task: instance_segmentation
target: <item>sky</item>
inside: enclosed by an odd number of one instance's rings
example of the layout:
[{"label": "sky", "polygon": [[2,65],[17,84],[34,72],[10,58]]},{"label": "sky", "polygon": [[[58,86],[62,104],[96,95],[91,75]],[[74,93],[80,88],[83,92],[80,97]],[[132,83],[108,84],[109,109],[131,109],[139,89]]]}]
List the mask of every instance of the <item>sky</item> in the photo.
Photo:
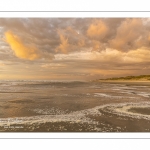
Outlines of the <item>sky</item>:
[{"label": "sky", "polygon": [[82,80],[91,80],[122,76],[150,74],[150,18],[0,18],[0,80],[11,80],[13,79],[18,80]]}]

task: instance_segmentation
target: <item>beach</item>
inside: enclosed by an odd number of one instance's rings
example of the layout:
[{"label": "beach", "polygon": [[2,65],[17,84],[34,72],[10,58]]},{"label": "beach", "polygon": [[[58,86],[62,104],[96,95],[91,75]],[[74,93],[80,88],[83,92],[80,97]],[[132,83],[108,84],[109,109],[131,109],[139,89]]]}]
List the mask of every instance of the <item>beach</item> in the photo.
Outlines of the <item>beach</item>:
[{"label": "beach", "polygon": [[28,81],[23,80],[21,81],[0,81],[0,131],[3,132],[150,132],[150,83],[148,82],[105,82],[90,82],[72,81],[68,82],[48,81]]}]

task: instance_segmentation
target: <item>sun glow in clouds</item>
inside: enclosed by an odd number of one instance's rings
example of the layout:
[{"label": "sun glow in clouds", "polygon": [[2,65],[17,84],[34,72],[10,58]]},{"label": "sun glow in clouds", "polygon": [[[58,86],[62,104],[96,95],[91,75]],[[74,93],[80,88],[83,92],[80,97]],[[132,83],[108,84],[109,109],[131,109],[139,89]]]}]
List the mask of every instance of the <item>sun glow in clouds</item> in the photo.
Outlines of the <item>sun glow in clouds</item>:
[{"label": "sun glow in clouds", "polygon": [[0,31],[1,35],[0,46],[0,58],[1,62],[0,66],[1,72],[1,77],[6,78],[19,78],[24,78],[28,77],[42,79],[67,79],[76,80],[76,78],[83,80],[90,80],[103,77],[115,77],[131,75],[150,74],[150,50],[149,46],[150,38],[150,22],[149,18],[81,18],[17,18],[0,18]]},{"label": "sun glow in clouds", "polygon": [[13,33],[14,32],[8,31],[6,32],[5,33],[6,41],[10,46],[11,48],[14,52],[17,57],[23,59],[34,60],[40,58],[39,52],[37,48],[35,46],[31,45],[25,45],[20,38]]}]

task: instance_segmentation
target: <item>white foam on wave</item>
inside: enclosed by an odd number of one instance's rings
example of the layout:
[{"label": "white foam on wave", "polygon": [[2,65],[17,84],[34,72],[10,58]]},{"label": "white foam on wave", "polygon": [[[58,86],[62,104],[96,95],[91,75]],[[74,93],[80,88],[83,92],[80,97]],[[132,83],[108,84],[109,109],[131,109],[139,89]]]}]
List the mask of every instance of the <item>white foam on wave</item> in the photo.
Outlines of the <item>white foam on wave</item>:
[{"label": "white foam on wave", "polygon": [[130,96],[127,97],[123,96],[119,96],[111,95],[103,93],[94,93],[95,98],[96,97],[100,97],[113,98],[114,99],[115,98],[119,99],[124,98],[136,98],[134,97],[128,97]]},{"label": "white foam on wave", "polygon": [[94,96],[99,97],[113,97],[109,95],[104,93],[94,93]]},{"label": "white foam on wave", "polygon": [[134,108],[150,108],[150,102],[144,102],[140,103],[123,103],[117,104],[105,105],[103,108],[103,110],[110,113],[111,114],[115,114],[121,116],[125,116],[134,118],[139,119],[145,119],[150,120],[150,115],[142,114],[137,112],[133,112],[129,111],[129,109]]},{"label": "white foam on wave", "polygon": [[[89,115],[98,115],[100,116],[101,114],[99,110],[103,110],[109,113],[111,114],[109,115],[115,114],[120,116],[136,118],[137,119],[145,119],[150,120],[150,115],[146,115],[138,113],[134,113],[130,111],[128,111],[129,109],[137,107],[140,108],[145,108],[150,107],[150,102],[134,103],[130,102],[132,103],[114,103],[97,106],[93,108],[79,111],[71,112],[66,114],[54,115],[42,115],[27,117],[6,118],[0,118],[0,126],[5,126],[16,124],[28,124],[30,125],[35,123],[40,124],[40,123],[53,122],[68,122],[81,123],[96,124],[99,122],[95,121],[94,121],[87,116]],[[17,122],[15,121],[18,120]]]},{"label": "white foam on wave", "polygon": [[131,86],[137,88],[143,88],[148,87],[150,86]]},{"label": "white foam on wave", "polygon": [[[0,121],[0,126],[8,125],[12,125],[17,123],[18,124],[29,124],[38,123],[55,122],[63,122],[61,121],[69,122],[86,123],[93,124],[97,124],[97,122],[92,120],[86,116],[89,115],[101,115],[101,113],[99,111],[99,107],[94,107],[94,108],[82,110],[81,111],[77,111],[66,114],[58,115],[41,115],[28,117],[24,117],[8,118],[1,118]],[[17,122],[15,121],[16,119],[21,121]]]},{"label": "white foam on wave", "polygon": [[[130,90],[123,90],[115,89],[113,90],[118,90],[119,92],[119,93],[132,94],[134,93],[135,95],[139,95],[143,97],[149,98],[150,97],[150,93],[145,92],[141,92]],[[132,89],[132,88],[131,87],[131,89]]]},{"label": "white foam on wave", "polygon": [[140,105],[140,106],[136,104],[135,105],[131,104],[133,105],[126,105],[121,108],[119,108],[115,109],[115,111],[123,113],[126,113],[131,115],[135,115],[138,116],[136,115],[140,116],[144,117],[142,116],[150,117],[149,115],[145,115],[140,113],[128,111],[132,108],[145,108],[150,107],[150,104],[149,106],[147,105],[143,105],[145,104]]},{"label": "white foam on wave", "polygon": [[150,93],[142,92],[140,92],[136,94],[144,97],[148,97],[149,98],[150,97]]},{"label": "white foam on wave", "polygon": [[138,88],[135,87],[130,87],[124,86],[120,87],[116,86],[111,89],[113,90],[134,90]]},{"label": "white foam on wave", "polygon": [[55,107],[55,109],[53,106],[52,108],[48,108],[40,109],[41,108],[30,109],[30,111],[32,111],[38,114],[47,115],[57,115],[66,114],[67,112],[67,110],[65,111]]},{"label": "white foam on wave", "polygon": [[134,91],[123,91],[119,92],[119,93],[132,94],[133,94]]}]

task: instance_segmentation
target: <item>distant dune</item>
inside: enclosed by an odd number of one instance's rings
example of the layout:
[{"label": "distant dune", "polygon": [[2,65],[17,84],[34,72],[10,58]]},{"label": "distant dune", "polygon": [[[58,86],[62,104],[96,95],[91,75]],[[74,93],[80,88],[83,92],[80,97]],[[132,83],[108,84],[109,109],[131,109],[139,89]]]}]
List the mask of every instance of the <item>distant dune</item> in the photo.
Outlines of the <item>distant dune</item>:
[{"label": "distant dune", "polygon": [[119,77],[113,78],[101,79],[96,80],[98,81],[150,81],[150,75],[141,75],[139,76],[133,76]]}]

